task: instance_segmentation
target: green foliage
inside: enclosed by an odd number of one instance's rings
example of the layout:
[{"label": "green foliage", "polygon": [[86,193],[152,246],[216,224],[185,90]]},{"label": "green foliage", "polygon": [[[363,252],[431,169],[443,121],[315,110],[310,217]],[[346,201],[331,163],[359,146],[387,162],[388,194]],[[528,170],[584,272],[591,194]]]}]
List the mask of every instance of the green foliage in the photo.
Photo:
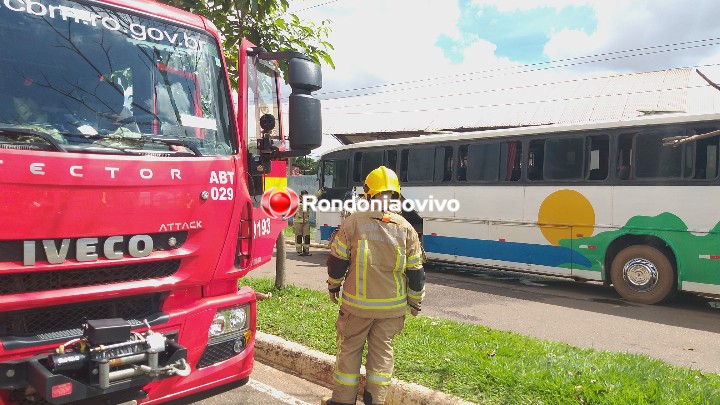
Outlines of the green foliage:
[{"label": "green foliage", "polygon": [[[574,347],[566,344],[542,340],[508,332],[493,330],[486,327],[424,316],[408,317],[403,333],[395,339],[395,377],[449,393],[477,403],[494,404],[720,404],[720,375],[677,367],[644,355],[608,352]],[[274,297],[258,302],[257,329],[332,355],[336,355],[335,324],[338,307],[330,302],[326,293],[292,286],[277,291],[272,279],[243,278],[239,282],[262,292],[272,291]]]},{"label": "green foliage", "polygon": [[237,85],[238,52],[242,39],[245,38],[268,51],[278,51],[293,50],[303,53],[319,64],[323,63],[335,69],[334,63],[329,52],[335,49],[327,40],[331,31],[331,20],[324,20],[319,23],[301,20],[298,16],[287,12],[289,5],[288,0],[221,0],[217,1],[195,0],[160,0],[165,3],[206,17],[214,23],[221,33],[224,51],[233,84]]},{"label": "green foliage", "polygon": [[302,157],[297,157],[292,160],[294,165],[302,166],[304,169],[302,174],[309,175],[317,174],[318,168],[318,161],[308,156],[300,156]]}]

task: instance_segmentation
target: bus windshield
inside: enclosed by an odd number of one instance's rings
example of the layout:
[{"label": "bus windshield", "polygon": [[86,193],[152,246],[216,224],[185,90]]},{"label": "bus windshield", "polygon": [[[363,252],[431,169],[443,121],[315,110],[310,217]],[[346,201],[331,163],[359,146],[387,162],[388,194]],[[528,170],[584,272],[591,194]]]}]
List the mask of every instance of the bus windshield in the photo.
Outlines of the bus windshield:
[{"label": "bus windshield", "polygon": [[173,153],[191,152],[195,155],[227,155],[238,149],[231,135],[231,113],[229,109],[227,87],[217,43],[211,36],[163,21],[149,19],[110,8],[61,0],[18,1],[8,0],[0,10],[0,40],[4,44],[0,57],[0,144],[13,145],[40,143],[49,136],[63,149],[78,152],[102,149],[161,151]]}]

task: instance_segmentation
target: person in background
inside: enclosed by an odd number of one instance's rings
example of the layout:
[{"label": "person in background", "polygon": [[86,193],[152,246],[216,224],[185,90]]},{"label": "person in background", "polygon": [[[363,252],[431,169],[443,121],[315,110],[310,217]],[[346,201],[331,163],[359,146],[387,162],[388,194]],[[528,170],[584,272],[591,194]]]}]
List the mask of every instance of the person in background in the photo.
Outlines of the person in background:
[{"label": "person in background", "polygon": [[[325,405],[355,404],[357,395],[363,349],[367,342],[366,379],[363,400],[366,405],[383,404],[390,384],[394,365],[392,338],[402,331],[408,309],[414,317],[420,310],[424,292],[424,271],[422,265],[422,250],[417,232],[401,215],[390,211],[355,211],[345,219],[330,247],[331,251],[327,262],[329,298],[336,304],[342,296],[339,314],[336,322],[337,340],[337,350],[332,398],[322,398]],[[366,198],[380,200],[400,197],[399,177],[391,170],[381,165],[366,177],[364,188]]]},{"label": "person in background", "polygon": [[466,181],[467,179],[467,155],[465,155],[461,157],[457,176],[459,181]]},{"label": "person in background", "polygon": [[308,190],[302,190],[300,194],[300,199],[297,211],[293,218],[293,229],[296,241],[295,240],[296,251],[299,256],[311,256],[310,250],[310,212],[303,203],[303,196],[308,194]]},{"label": "person in background", "polygon": [[[347,207],[344,205],[340,213],[340,222],[337,228],[333,230],[329,238],[328,242],[328,246],[331,245],[338,232],[346,218],[350,216],[354,211],[351,207]],[[356,196],[354,195],[353,191],[347,191],[344,195],[343,202],[350,201],[356,200]]]},{"label": "person in background", "polygon": [[[344,204],[343,208],[340,213],[340,226],[342,226],[342,224],[354,211],[350,206],[346,207]],[[353,192],[354,191],[347,191],[344,195],[344,201],[352,201],[356,199],[356,197]]]}]

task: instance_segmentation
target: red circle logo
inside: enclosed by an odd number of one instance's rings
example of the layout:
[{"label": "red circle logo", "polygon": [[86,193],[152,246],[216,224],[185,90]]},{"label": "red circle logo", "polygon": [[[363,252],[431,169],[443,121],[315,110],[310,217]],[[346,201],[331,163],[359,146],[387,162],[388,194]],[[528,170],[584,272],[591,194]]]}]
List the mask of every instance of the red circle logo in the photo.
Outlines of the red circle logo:
[{"label": "red circle logo", "polygon": [[277,213],[285,213],[289,210],[291,203],[290,197],[287,193],[283,192],[279,192],[272,195],[269,202],[270,204],[271,210]]},{"label": "red circle logo", "polygon": [[261,206],[264,212],[271,218],[278,218],[285,220],[295,214],[298,208],[299,197],[291,188],[284,188],[278,191],[274,186],[265,192],[262,197]]}]

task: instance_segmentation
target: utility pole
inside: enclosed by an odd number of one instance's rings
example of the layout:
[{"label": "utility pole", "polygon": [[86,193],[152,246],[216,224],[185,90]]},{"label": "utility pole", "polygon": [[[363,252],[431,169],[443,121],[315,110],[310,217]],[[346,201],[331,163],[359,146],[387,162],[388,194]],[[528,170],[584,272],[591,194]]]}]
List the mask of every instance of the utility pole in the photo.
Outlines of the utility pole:
[{"label": "utility pole", "polygon": [[[286,248],[284,230],[280,232],[276,241],[276,269],[275,286],[277,289],[281,289],[285,288],[286,282]],[[293,159],[292,158],[288,158],[286,166],[286,177],[291,176]]]},{"label": "utility pole", "polygon": [[275,287],[280,290],[285,288],[286,278],[285,276],[286,272],[286,249],[284,232],[281,231],[276,241],[276,268]]}]

